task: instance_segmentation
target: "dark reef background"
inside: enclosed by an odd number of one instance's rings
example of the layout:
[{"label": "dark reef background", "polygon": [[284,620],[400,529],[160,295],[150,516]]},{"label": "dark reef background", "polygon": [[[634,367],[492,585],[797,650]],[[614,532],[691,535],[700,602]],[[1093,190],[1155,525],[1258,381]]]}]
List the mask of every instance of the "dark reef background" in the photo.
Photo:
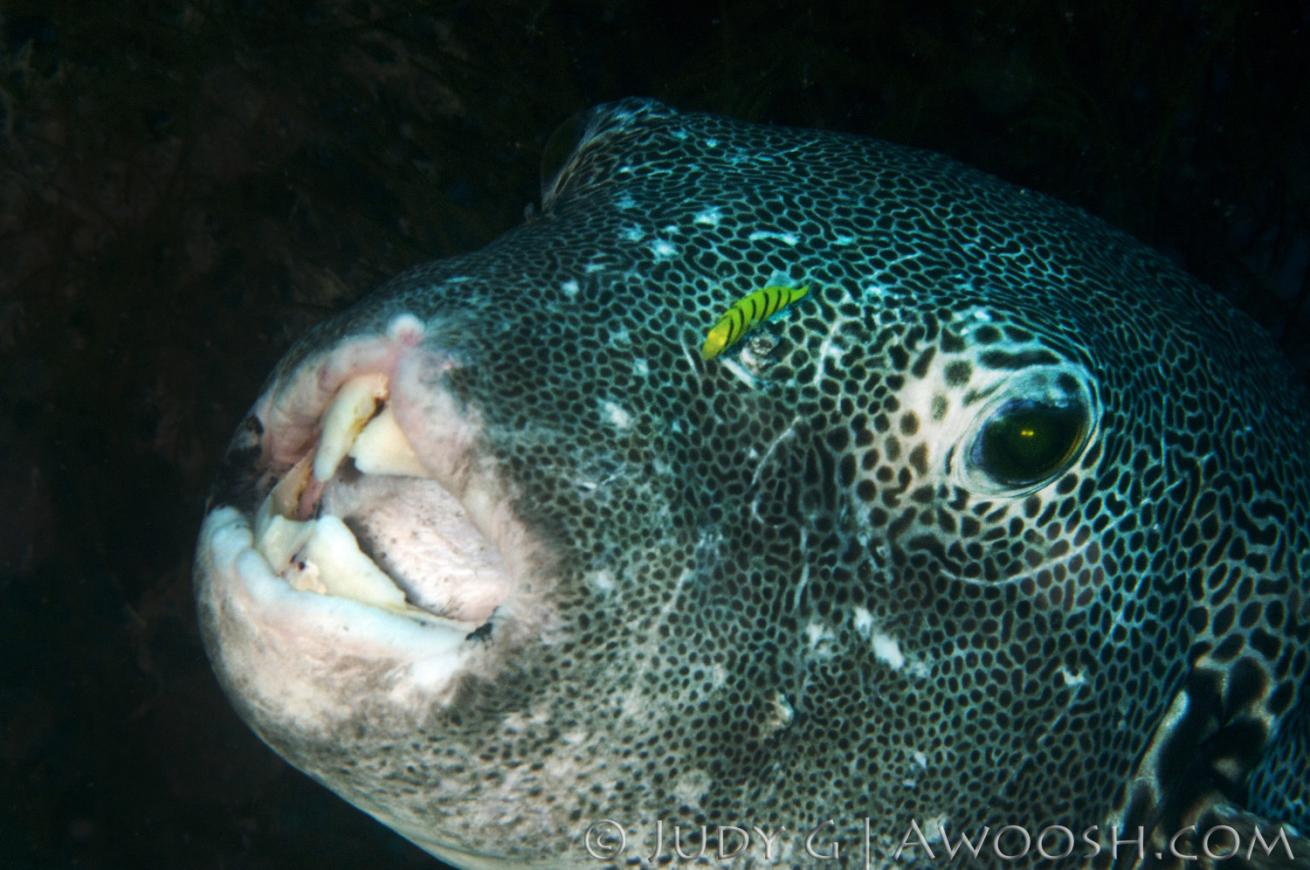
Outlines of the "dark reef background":
[{"label": "dark reef background", "polygon": [[190,556],[216,460],[270,368],[294,337],[405,266],[481,246],[515,224],[537,196],[539,158],[550,132],[575,110],[629,94],[756,120],[858,132],[942,151],[1008,179],[1072,201],[1165,251],[1261,321],[1310,381],[1310,6],[1240,2],[809,2],[718,0],[699,9],[643,2],[393,2],[389,0],[102,2],[0,0],[0,864],[6,867],[257,868],[433,867],[436,863],[280,762],[235,718],[207,668],[191,610]]}]

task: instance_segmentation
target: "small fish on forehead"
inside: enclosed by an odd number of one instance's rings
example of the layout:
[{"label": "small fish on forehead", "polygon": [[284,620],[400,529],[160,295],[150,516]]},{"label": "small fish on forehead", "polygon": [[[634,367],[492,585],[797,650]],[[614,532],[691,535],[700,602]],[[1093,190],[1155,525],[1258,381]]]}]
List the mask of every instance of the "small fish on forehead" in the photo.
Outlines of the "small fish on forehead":
[{"label": "small fish on forehead", "polygon": [[808,285],[796,287],[772,285],[753,292],[734,303],[719,319],[707,335],[701,349],[701,357],[705,360],[712,359],[741,340],[748,331],[806,295],[809,290]]}]

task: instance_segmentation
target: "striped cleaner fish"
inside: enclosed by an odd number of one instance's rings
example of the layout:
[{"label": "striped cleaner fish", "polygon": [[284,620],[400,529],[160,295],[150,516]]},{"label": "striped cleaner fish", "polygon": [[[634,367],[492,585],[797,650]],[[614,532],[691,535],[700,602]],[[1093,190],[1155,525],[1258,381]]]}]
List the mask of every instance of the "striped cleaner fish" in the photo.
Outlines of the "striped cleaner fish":
[{"label": "striped cleaner fish", "polygon": [[755,326],[776,314],[808,293],[808,285],[797,288],[776,285],[765,287],[751,293],[734,303],[720,318],[707,335],[701,349],[701,357],[705,360],[712,359],[736,343]]},{"label": "striped cleaner fish", "polygon": [[[1076,209],[925,152],[847,135],[754,125],[633,99],[588,112],[544,182],[541,210],[484,250],[416,268],[304,339],[282,361],[235,437],[202,529],[196,563],[199,622],[218,677],[242,717],[287,760],[422,848],[460,868],[774,867],[937,868],[963,848],[972,867],[1240,867],[1209,857],[1237,849],[1245,866],[1307,867],[1310,857],[1310,414],[1291,370],[1259,327],[1157,253]],[[687,352],[714,322],[708,357],[805,289],[775,288],[802,278],[812,289],[766,352],[707,366]],[[722,287],[763,287],[722,317]]]}]

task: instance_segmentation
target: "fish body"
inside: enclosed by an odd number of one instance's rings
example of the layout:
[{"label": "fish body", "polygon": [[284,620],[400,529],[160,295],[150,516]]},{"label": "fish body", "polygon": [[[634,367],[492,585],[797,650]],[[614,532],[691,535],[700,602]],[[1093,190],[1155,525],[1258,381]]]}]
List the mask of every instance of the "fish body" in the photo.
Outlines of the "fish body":
[{"label": "fish body", "polygon": [[701,359],[708,360],[714,358],[738,341],[755,326],[778,313],[784,308],[808,294],[808,286],[792,287],[774,285],[752,292],[732,305],[709,331],[701,348]]},{"label": "fish body", "polygon": [[[1199,853],[1214,824],[1288,843],[1302,861],[1310,822],[1310,417],[1289,368],[1254,324],[1158,254],[1080,211],[929,153],[852,136],[748,124],[635,100],[598,107],[583,118],[573,149],[545,181],[540,214],[483,250],[413,269],[302,340],[278,366],[234,438],[202,529],[195,567],[199,621],[217,676],[242,717],[287,760],[415,843],[459,867],[686,866],[705,827],[707,862],[735,867],[930,867],[968,833],[986,867],[1108,866],[1115,838],[1120,866],[1207,866],[1168,856]],[[692,354],[723,310],[722,288],[800,284],[815,288],[752,367]]]}]

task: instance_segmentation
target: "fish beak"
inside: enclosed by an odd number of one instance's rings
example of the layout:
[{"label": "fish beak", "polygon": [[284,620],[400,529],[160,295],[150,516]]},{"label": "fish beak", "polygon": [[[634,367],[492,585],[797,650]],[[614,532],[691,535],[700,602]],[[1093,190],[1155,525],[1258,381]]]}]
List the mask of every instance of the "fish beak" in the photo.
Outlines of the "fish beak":
[{"label": "fish beak", "polygon": [[450,392],[448,375],[459,366],[450,354],[430,348],[418,319],[400,315],[383,334],[351,339],[311,357],[276,380],[256,404],[245,434],[234,445],[241,483],[230,485],[203,523],[196,565],[197,594],[206,642],[220,678],[253,708],[252,725],[267,716],[321,719],[347,715],[342,680],[362,680],[396,693],[450,698],[460,673],[493,669],[487,649],[504,637],[540,628],[545,611],[535,593],[541,547],[511,509],[511,498],[481,440],[481,419]]}]

